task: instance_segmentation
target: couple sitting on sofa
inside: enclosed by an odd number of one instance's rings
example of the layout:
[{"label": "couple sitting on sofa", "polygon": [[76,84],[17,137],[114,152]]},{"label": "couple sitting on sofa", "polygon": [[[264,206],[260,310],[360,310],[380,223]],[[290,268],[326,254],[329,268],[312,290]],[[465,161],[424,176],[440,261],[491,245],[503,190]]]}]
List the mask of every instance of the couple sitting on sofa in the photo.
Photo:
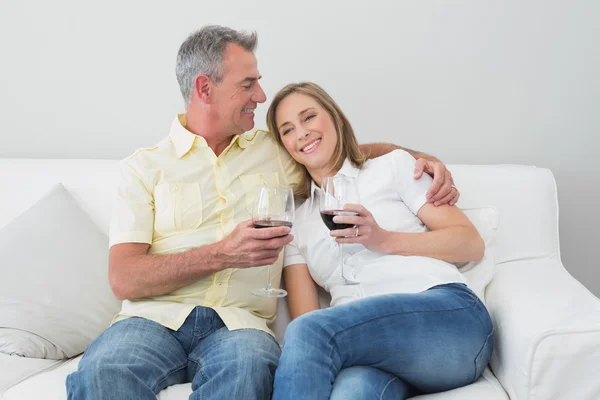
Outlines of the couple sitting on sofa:
[{"label": "couple sitting on sofa", "polygon": [[[481,259],[484,245],[476,229],[454,204],[459,195],[442,163],[422,159],[420,154],[378,145],[359,146],[347,118],[329,95],[314,83],[290,84],[277,93],[266,115],[269,132],[244,133],[254,128],[254,108],[267,99],[260,85],[255,55],[256,35],[208,25],[186,39],[178,52],[177,76],[188,112],[175,118],[168,137],[152,148],[141,149],[123,161],[115,215],[110,232],[110,285],[123,304],[112,325],[87,348],[77,371],[66,378],[68,398],[150,399],[169,385],[192,381],[193,398],[238,399],[329,399],[405,398],[416,394],[442,391],[470,384],[482,374],[493,348],[493,328],[487,310],[452,263]],[[306,200],[298,210],[292,236],[288,227],[254,229],[249,218],[252,197],[246,195],[260,184],[293,186]],[[319,218],[320,185],[325,176],[352,177],[361,194],[361,203],[346,206],[354,215],[336,215],[334,222],[353,227],[329,231]],[[267,276],[267,265],[272,265],[271,282],[278,286],[282,269],[292,321],[286,332],[282,351],[267,325],[275,319],[276,301],[251,295]],[[357,284],[350,285],[341,278],[339,246],[344,243],[345,262],[355,266]],[[315,283],[331,293],[333,307],[320,310]]]}]

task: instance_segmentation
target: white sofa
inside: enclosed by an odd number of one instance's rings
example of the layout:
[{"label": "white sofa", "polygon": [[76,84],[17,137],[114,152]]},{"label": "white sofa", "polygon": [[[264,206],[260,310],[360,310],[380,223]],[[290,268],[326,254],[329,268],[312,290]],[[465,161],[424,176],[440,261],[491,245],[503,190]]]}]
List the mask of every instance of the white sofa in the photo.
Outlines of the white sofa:
[{"label": "white sofa", "polygon": [[[507,165],[480,166],[450,165],[461,194],[460,208],[493,206],[498,210],[499,220],[496,240],[495,275],[486,292],[485,298],[496,328],[496,343],[490,367],[477,382],[469,386],[440,394],[419,396],[423,400],[505,400],[600,400],[600,301],[568,274],[561,263],[558,230],[558,207],[555,181],[549,170],[527,166]],[[100,229],[107,234],[118,169],[118,160],[50,160],[0,159],[0,229],[31,206],[55,184],[61,182]],[[64,378],[75,369],[80,357],[61,361],[19,357],[0,353],[0,400],[44,399],[66,399]],[[173,386],[160,393],[159,400],[188,399],[190,384]],[[289,319],[284,302],[279,303],[280,312],[274,328],[280,340]],[[10,266],[2,265],[0,271],[10,274]]]}]

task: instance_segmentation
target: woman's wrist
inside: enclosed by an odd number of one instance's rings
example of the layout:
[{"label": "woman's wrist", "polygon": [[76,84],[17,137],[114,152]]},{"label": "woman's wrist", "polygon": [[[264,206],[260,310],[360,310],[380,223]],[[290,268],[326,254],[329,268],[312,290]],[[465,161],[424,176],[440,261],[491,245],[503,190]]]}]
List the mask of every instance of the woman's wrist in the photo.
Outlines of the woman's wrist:
[{"label": "woman's wrist", "polygon": [[402,255],[402,236],[405,235],[401,232],[397,232],[389,231],[384,230],[383,239],[380,246],[380,252],[387,254],[394,255]]}]

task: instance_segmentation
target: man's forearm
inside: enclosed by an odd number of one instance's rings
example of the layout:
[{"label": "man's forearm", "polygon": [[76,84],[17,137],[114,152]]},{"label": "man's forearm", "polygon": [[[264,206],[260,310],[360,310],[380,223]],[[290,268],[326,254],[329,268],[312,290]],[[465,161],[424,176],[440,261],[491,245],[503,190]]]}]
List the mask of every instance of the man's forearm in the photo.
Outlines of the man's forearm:
[{"label": "man's forearm", "polygon": [[218,242],[195,249],[176,254],[164,255],[150,255],[146,254],[123,256],[114,256],[118,261],[111,260],[111,285],[116,296],[121,300],[163,295],[195,282],[225,268],[218,253]]},{"label": "man's forearm", "polygon": [[410,154],[416,159],[422,158],[434,161],[439,161],[437,158],[427,154],[410,149],[402,147],[397,145],[386,143],[373,143],[369,144],[360,145],[361,151],[365,154],[371,159],[376,158],[389,153],[392,151],[399,149],[406,151]]}]

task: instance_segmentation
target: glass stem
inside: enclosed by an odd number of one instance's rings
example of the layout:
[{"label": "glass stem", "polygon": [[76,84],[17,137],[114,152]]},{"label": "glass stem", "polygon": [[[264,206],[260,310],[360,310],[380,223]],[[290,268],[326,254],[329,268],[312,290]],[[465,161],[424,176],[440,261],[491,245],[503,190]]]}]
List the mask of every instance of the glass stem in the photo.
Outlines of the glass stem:
[{"label": "glass stem", "polygon": [[340,261],[340,267],[342,276],[345,281],[346,279],[344,271],[344,267],[343,250],[343,244],[340,243],[339,245]]},{"label": "glass stem", "polygon": [[271,265],[269,265],[268,268],[268,278],[267,283],[265,289],[268,290],[272,289],[271,282]]}]

